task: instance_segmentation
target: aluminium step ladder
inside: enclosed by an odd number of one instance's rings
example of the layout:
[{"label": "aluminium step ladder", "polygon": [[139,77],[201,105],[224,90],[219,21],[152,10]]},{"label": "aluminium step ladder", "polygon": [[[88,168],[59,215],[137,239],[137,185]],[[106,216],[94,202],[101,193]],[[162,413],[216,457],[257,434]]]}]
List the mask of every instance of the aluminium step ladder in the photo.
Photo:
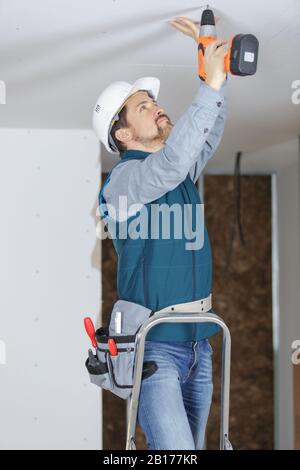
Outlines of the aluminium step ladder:
[{"label": "aluminium step ladder", "polygon": [[231,349],[231,336],[228,328],[222,319],[215,314],[209,313],[175,313],[170,311],[165,313],[156,313],[146,320],[140,329],[136,336],[136,350],[134,374],[132,393],[129,399],[127,432],[126,443],[126,450],[136,450],[135,435],[139,397],[142,377],[145,343],[145,338],[150,329],[156,325],[167,322],[168,323],[214,323],[220,326],[223,332],[222,355],[222,370],[221,393],[221,409],[220,432],[220,450],[232,450],[232,446],[228,438],[229,416],[230,373]]}]

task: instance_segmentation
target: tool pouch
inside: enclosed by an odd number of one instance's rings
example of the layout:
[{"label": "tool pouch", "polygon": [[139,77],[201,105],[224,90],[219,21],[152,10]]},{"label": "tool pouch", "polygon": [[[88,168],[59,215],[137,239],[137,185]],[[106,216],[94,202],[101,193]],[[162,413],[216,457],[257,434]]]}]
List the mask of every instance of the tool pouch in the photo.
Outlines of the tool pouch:
[{"label": "tool pouch", "polygon": [[[116,395],[124,399],[128,398],[132,392],[136,349],[136,335],[144,322],[154,313],[150,309],[135,303],[123,300],[118,300],[114,305],[108,321],[106,327],[101,327],[96,331],[97,349],[96,356],[89,352],[89,357],[86,362],[86,366],[92,383],[97,385],[104,389],[109,390]],[[115,315],[120,310],[122,317],[122,321],[121,325],[122,329],[121,334],[117,334],[115,328]],[[113,339],[116,345],[118,353],[116,356],[111,355],[108,344],[108,339]]]}]

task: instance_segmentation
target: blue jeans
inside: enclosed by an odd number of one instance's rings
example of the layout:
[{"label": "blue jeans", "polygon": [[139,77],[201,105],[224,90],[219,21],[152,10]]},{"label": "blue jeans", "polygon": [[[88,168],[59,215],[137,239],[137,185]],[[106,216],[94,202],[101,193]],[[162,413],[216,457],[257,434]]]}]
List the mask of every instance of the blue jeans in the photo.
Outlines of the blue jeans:
[{"label": "blue jeans", "polygon": [[144,432],[149,449],[180,450],[200,450],[203,446],[207,421],[211,404],[213,388],[212,377],[212,349],[208,339],[186,342],[145,341],[144,361],[155,361],[158,367],[154,374],[142,380],[139,400],[137,420]]}]

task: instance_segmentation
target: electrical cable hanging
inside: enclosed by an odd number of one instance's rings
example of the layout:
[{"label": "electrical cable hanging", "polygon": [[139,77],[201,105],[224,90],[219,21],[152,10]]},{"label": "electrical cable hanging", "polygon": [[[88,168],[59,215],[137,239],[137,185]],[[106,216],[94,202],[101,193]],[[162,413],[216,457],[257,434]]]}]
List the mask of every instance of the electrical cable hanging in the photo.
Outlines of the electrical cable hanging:
[{"label": "electrical cable hanging", "polygon": [[236,228],[238,228],[239,237],[243,245],[245,245],[245,241],[242,228],[240,213],[241,186],[240,173],[240,161],[243,152],[239,151],[236,156],[234,172],[234,177],[233,200],[233,213],[231,226],[229,248],[227,254],[225,268],[225,274],[228,271],[230,264],[233,249],[233,245],[235,237],[236,232]]}]

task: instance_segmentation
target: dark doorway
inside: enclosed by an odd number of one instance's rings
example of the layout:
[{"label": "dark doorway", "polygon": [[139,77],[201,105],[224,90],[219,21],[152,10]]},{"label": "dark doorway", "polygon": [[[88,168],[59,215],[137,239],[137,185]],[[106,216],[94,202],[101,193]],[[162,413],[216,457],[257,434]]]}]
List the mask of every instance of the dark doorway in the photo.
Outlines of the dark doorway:
[{"label": "dark doorway", "polygon": [[[272,240],[271,215],[271,176],[241,176],[241,220],[245,242],[243,246],[237,234],[234,241],[230,265],[225,273],[226,257],[229,247],[233,208],[233,178],[228,176],[205,175],[205,216],[212,246],[213,260],[213,305],[217,314],[223,318],[230,329],[232,340],[230,421],[230,439],[236,449],[273,449],[273,358],[272,335],[272,268],[271,264]],[[211,340],[214,351],[214,401],[209,420],[207,435],[207,447],[217,449],[219,442],[220,358],[220,338],[216,337]]]}]

